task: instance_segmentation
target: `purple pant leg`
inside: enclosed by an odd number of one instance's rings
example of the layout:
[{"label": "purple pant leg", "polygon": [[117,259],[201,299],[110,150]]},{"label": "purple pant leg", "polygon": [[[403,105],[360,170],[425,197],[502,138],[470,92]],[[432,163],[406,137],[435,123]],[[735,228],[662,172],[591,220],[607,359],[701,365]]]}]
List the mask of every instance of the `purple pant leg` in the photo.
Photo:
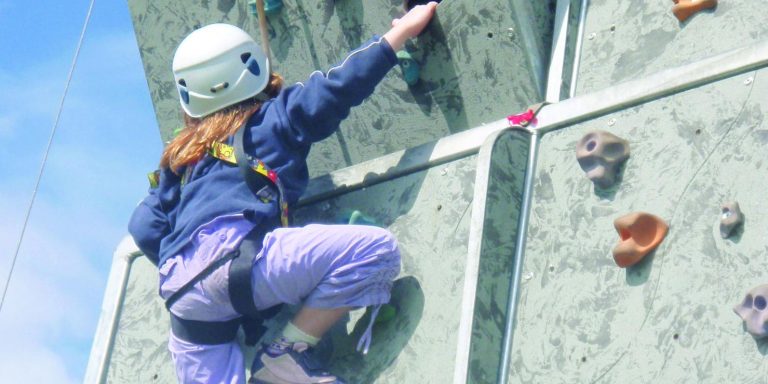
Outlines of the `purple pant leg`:
[{"label": "purple pant leg", "polygon": [[392,282],[400,272],[400,255],[396,241],[390,232],[379,227],[351,225],[322,225],[314,224],[299,228],[284,228],[276,229],[265,237],[261,257],[254,265],[252,284],[257,308],[262,309],[281,303],[295,305],[303,301],[305,305],[315,308],[359,307],[382,304],[389,301]]},{"label": "purple pant leg", "polygon": [[185,384],[205,384],[212,383],[245,384],[246,380],[243,355],[239,345],[234,341],[229,343],[216,345],[198,345],[177,338],[171,333],[168,345],[173,359],[178,382]]}]

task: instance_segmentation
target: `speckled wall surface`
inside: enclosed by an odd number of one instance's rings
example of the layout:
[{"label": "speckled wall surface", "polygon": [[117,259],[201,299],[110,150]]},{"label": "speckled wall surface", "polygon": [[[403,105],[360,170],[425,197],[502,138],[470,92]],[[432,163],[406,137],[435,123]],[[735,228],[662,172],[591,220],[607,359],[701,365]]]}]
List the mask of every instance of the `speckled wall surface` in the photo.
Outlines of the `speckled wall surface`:
[{"label": "speckled wall surface", "polygon": [[[338,134],[314,147],[311,156],[313,176],[406,148],[421,144],[498,119],[541,101],[519,33],[521,29],[512,21],[516,6],[509,1],[477,2],[453,0],[442,2],[436,18],[426,32],[407,46],[422,67],[421,82],[409,88],[404,81],[399,68],[392,70],[372,97],[353,111]],[[386,32],[392,18],[402,13],[402,1],[363,2],[355,0],[320,1],[286,0],[283,11],[269,18],[271,46],[276,70],[284,75],[288,84],[304,80],[314,69],[326,70],[373,34]],[[182,38],[195,27],[214,22],[226,22],[240,25],[258,39],[259,33],[257,17],[250,14],[245,0],[229,0],[184,2],[165,0],[129,0],[137,37],[163,139],[167,140],[175,127],[181,126],[177,94],[170,69],[173,51]],[[535,27],[537,40],[545,48],[551,29],[551,17],[548,13],[548,1],[529,8],[525,28]]]},{"label": "speckled wall surface", "polygon": [[[361,319],[363,310],[353,312],[349,323],[332,334],[333,353],[328,351],[329,344],[324,345],[321,352],[332,355],[332,369],[355,383],[420,383],[452,381],[460,315],[470,216],[477,157],[471,156],[422,172],[403,177],[300,209],[296,213],[297,225],[313,222],[330,223],[345,222],[353,210],[359,210],[378,224],[386,227],[396,235],[403,254],[402,272],[394,287],[392,303],[400,310],[393,320],[375,325],[373,333],[373,344],[366,358],[354,352],[354,347],[367,322]],[[167,314],[157,295],[156,270],[141,257],[132,270],[113,357],[110,364],[109,383],[171,383],[175,380],[166,347],[168,325]]]},{"label": "speckled wall surface", "polygon": [[[768,174],[766,151],[768,127],[763,118],[768,110],[768,70],[761,70],[732,78],[544,135],[540,146],[513,349],[510,383],[766,383],[768,368],[765,363],[768,344],[754,341],[743,329],[741,319],[731,310],[753,286],[768,282],[768,238],[768,205],[765,198],[765,181]],[[575,160],[575,145],[582,135],[594,129],[604,129],[628,140],[632,151],[619,184],[608,191],[595,191]],[[644,211],[660,216],[670,224],[669,234],[654,254],[638,265],[624,270],[615,265],[610,252],[619,240],[612,220],[631,211]],[[720,204],[730,200],[738,200],[747,218],[743,232],[729,240],[719,237]]]},{"label": "speckled wall surface", "polygon": [[577,82],[576,94],[584,94],[603,89],[621,82],[639,78],[667,69],[690,63],[768,38],[768,13],[764,12],[765,2],[761,0],[720,0],[716,9],[702,11],[681,24],[672,13],[673,1],[633,1],[590,0],[584,32],[583,47]]},{"label": "speckled wall surface", "polygon": [[395,234],[400,245],[403,258],[400,288],[396,288],[393,303],[402,310],[393,321],[374,328],[374,341],[368,356],[364,357],[354,352],[354,347],[365,326],[357,326],[351,337],[336,332],[334,339],[335,348],[331,367],[352,383],[419,383],[452,381],[457,341],[456,334],[459,324],[470,215],[474,183],[476,160],[474,156],[465,159],[351,193],[329,201],[317,203],[296,213],[299,222],[339,222],[353,209],[358,209],[380,225],[385,226]]},{"label": "speckled wall surface", "polygon": [[115,344],[108,368],[107,383],[175,383],[176,379],[170,355],[166,348],[170,326],[168,314],[158,293],[158,285],[157,268],[144,257],[140,257],[133,262],[126,292],[127,292],[115,339]]}]

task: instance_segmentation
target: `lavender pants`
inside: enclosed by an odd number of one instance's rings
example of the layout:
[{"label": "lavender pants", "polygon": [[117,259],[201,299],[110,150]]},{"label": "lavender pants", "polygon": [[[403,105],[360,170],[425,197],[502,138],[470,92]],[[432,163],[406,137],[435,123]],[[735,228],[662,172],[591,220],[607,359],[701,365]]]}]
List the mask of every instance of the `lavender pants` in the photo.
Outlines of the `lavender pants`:
[{"label": "lavender pants", "polygon": [[[360,307],[383,304],[389,301],[392,282],[400,271],[400,256],[395,239],[387,230],[370,226],[314,224],[299,228],[279,228],[267,234],[263,241],[263,248],[255,258],[252,271],[252,281],[255,305],[259,309],[265,309],[280,303],[304,305],[315,308]],[[237,247],[253,225],[240,214],[217,218],[197,229],[189,245],[178,255],[167,260],[160,268],[160,293],[165,299],[209,264]],[[176,373],[180,383],[245,383],[243,355],[237,342],[217,345],[199,345],[179,339],[171,333],[168,347],[174,361]],[[229,262],[199,283],[172,306],[171,311],[182,319],[205,321],[225,321],[239,316],[232,307],[227,290]]]}]

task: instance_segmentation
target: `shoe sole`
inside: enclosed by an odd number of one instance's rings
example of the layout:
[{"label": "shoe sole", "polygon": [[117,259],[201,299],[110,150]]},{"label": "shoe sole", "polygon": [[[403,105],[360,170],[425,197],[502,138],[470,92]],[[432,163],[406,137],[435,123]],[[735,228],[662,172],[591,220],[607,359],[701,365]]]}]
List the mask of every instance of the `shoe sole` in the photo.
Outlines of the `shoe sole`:
[{"label": "shoe sole", "polygon": [[267,369],[263,369],[256,373],[260,376],[258,378],[253,376],[249,379],[248,383],[251,384],[296,384],[284,380],[278,377],[273,374]]}]

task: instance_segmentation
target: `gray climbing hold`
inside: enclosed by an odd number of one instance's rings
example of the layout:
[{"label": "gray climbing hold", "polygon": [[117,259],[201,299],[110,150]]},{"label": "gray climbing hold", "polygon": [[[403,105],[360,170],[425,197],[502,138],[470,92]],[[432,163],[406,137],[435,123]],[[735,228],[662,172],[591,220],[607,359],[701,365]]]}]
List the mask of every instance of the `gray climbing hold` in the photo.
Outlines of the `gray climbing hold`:
[{"label": "gray climbing hold", "polygon": [[766,327],[766,321],[768,321],[768,284],[764,284],[753,288],[747,293],[743,301],[734,307],[734,312],[744,320],[744,326],[747,332],[757,339],[768,336],[768,330]]},{"label": "gray climbing hold", "polygon": [[609,188],[615,184],[617,176],[622,164],[630,155],[629,142],[606,131],[597,130],[588,133],[580,139],[576,147],[576,153],[579,164],[589,179],[595,183],[599,188]]},{"label": "gray climbing hold", "polygon": [[722,238],[728,238],[744,221],[744,216],[737,201],[733,201],[731,202],[727,202],[722,205],[720,221],[720,233]]}]

